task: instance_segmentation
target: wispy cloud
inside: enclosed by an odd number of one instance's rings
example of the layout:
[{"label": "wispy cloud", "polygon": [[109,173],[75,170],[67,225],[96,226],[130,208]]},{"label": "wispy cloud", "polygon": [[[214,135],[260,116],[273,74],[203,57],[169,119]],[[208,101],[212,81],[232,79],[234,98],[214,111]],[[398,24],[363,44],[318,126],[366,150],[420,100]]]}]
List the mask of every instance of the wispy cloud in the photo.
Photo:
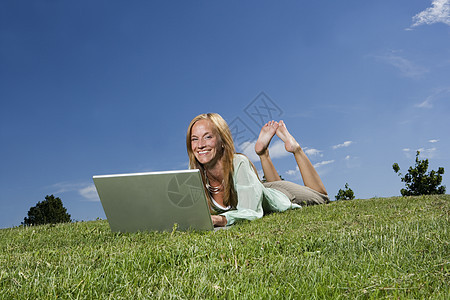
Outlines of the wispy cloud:
[{"label": "wispy cloud", "polygon": [[432,139],[427,142],[433,143],[436,143],[440,141],[437,139]]},{"label": "wispy cloud", "polygon": [[255,145],[256,141],[252,141],[254,142],[245,142],[239,145],[237,145],[237,150],[245,155],[252,161],[258,161],[259,159],[258,155],[255,152]]},{"label": "wispy cloud", "polygon": [[330,164],[335,162],[335,160],[327,160],[329,161],[325,161],[319,162],[315,164],[314,165],[315,169],[316,168],[326,165]]},{"label": "wispy cloud", "polygon": [[310,157],[319,156],[319,157],[323,157],[322,151],[317,149],[305,147],[303,147],[303,151]]},{"label": "wispy cloud", "polygon": [[[322,161],[317,163],[313,165],[317,170],[317,172],[321,175],[322,175],[328,171],[326,169],[322,169],[321,167],[326,165],[331,164],[335,162],[335,160],[328,160],[326,161]],[[286,171],[285,174],[289,176],[294,177],[300,176],[300,171],[298,166],[295,167],[297,168]]]},{"label": "wispy cloud", "polygon": [[52,189],[52,193],[57,194],[65,193],[68,192],[72,192],[80,189],[86,186],[87,185],[82,183],[64,182],[60,182],[50,186],[49,188]]},{"label": "wispy cloud", "polygon": [[345,147],[349,147],[353,142],[354,141],[346,141],[341,144],[335,145],[331,147],[334,149],[336,149]]},{"label": "wispy cloud", "polygon": [[415,107],[420,108],[433,108],[435,102],[440,99],[445,98],[446,98],[450,99],[450,88],[440,88],[442,89],[438,89],[435,91],[430,95],[422,102],[415,105]]},{"label": "wispy cloud", "polygon": [[297,174],[298,170],[290,170],[286,171],[286,175],[287,173],[288,175],[293,176]]},{"label": "wispy cloud", "polygon": [[417,151],[420,151],[420,156],[424,158],[433,158],[435,157],[437,152],[437,148],[435,147],[431,147],[433,148],[420,148],[416,150],[413,151],[409,148],[404,148],[403,151],[407,158],[410,158],[415,157]]},{"label": "wispy cloud", "polygon": [[269,145],[269,151],[271,158],[277,158],[287,156],[292,154],[288,152],[287,152],[285,148],[284,142],[280,140],[276,140],[270,147]]},{"label": "wispy cloud", "polygon": [[51,193],[56,194],[62,194],[66,193],[75,192],[87,200],[92,201],[99,201],[98,195],[95,188],[94,184],[90,183],[78,183],[64,182],[60,182],[62,183],[57,183],[49,187],[53,190]]},{"label": "wispy cloud", "polygon": [[81,196],[90,201],[99,201],[99,198],[94,184],[92,184],[84,188],[79,189],[78,191]]},{"label": "wispy cloud", "polygon": [[288,175],[291,176],[296,176],[300,174],[299,168],[297,165],[295,169],[293,169],[289,170],[284,173]]},{"label": "wispy cloud", "polygon": [[[290,155],[290,153],[285,150],[284,142],[280,140],[276,140],[270,147],[269,145],[269,152],[272,159],[274,159]],[[253,142],[245,142],[240,145],[237,146],[238,150],[248,157],[250,160],[255,161],[259,161],[259,158],[254,149],[255,149],[255,145],[256,141],[251,141]]]},{"label": "wispy cloud", "polygon": [[348,155],[344,158],[344,161],[347,168],[357,168],[361,166],[361,162],[359,158],[360,157],[356,157]]},{"label": "wispy cloud", "polygon": [[420,78],[429,71],[427,68],[420,66],[405,58],[397,54],[398,51],[394,51],[394,52],[384,55],[375,56],[375,58],[392,66],[399,70],[401,75],[409,78],[416,79]]},{"label": "wispy cloud", "polygon": [[428,97],[422,102],[415,105],[415,107],[420,108],[432,108],[433,106],[431,97],[430,96]]},{"label": "wispy cloud", "polygon": [[443,23],[450,26],[450,0],[432,0],[432,6],[417,14],[412,18],[413,23],[409,29],[419,26],[424,24],[429,25],[436,23]]},{"label": "wispy cloud", "polygon": [[420,155],[425,158],[431,158],[435,157],[437,150],[437,148],[435,147],[431,148],[421,148],[417,150],[420,151]]},{"label": "wispy cloud", "polygon": [[403,152],[407,158],[412,158],[413,156],[410,148],[405,148],[401,150],[403,151]]}]

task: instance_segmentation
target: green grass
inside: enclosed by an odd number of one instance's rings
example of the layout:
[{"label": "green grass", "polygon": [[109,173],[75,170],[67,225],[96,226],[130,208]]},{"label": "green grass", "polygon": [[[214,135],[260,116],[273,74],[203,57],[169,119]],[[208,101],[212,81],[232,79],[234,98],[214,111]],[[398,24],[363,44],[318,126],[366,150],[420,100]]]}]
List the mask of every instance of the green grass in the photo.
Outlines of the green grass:
[{"label": "green grass", "polygon": [[85,299],[109,298],[113,299],[162,298],[166,299],[221,298],[257,299],[262,298],[322,299],[337,298],[417,298],[449,299],[449,228],[450,194],[440,196],[403,197],[345,201],[269,215],[259,220],[241,223],[229,229],[215,232],[189,232],[113,234],[106,221],[82,222],[52,226],[21,227],[0,230],[0,299]]}]

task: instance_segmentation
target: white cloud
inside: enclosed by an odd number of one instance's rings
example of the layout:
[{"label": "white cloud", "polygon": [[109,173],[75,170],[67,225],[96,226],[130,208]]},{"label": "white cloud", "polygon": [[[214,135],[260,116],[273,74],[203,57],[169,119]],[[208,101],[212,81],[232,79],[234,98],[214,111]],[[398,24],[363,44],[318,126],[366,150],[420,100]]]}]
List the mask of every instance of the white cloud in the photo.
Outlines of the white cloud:
[{"label": "white cloud", "polygon": [[256,141],[252,141],[254,142],[245,142],[240,145],[237,146],[238,150],[248,157],[251,161],[259,161],[259,158],[254,149],[255,149],[255,145]]},{"label": "white cloud", "polygon": [[332,146],[333,149],[337,149],[339,148],[351,146],[350,145],[354,142],[350,141],[345,141],[344,143]]},{"label": "white cloud", "polygon": [[314,167],[317,168],[322,166],[325,165],[329,164],[334,163],[334,160],[327,160],[329,161],[324,161],[314,164]]},{"label": "white cloud", "polygon": [[450,0],[432,0],[432,6],[421,12],[417,14],[412,18],[414,23],[412,24],[410,28],[426,24],[429,25],[436,23],[443,23],[450,26]]},{"label": "white cloud", "polygon": [[420,157],[427,158],[431,158],[435,157],[435,155],[437,150],[438,149],[434,147],[432,148],[426,148],[428,149],[422,148],[418,149],[419,152],[420,150]]},{"label": "white cloud", "polygon": [[445,97],[450,98],[450,88],[441,88],[443,89],[438,89],[430,95],[422,102],[415,105],[415,107],[422,108],[433,108],[435,102],[440,99],[445,98]]},{"label": "white cloud", "polygon": [[433,106],[432,102],[431,101],[430,97],[426,97],[428,98],[424,101],[415,105],[415,107],[422,108],[432,108]]},{"label": "white cloud", "polygon": [[407,158],[411,158],[413,157],[412,152],[410,148],[406,148],[402,149],[403,152]]},{"label": "white cloud", "polygon": [[287,173],[286,174],[293,176],[297,174],[298,171],[296,170],[289,170],[285,172]]},{"label": "white cloud", "polygon": [[99,199],[94,184],[88,183],[82,183],[60,182],[62,183],[57,183],[51,186],[50,188],[55,190],[51,193],[54,194],[61,194],[66,193],[75,192],[82,196],[84,198],[90,201],[99,201]]},{"label": "white cloud", "polygon": [[417,151],[420,151],[420,157],[427,158],[431,158],[435,157],[437,150],[436,146],[432,148],[420,148],[416,150],[412,151],[411,149],[407,148],[403,149],[403,153],[404,152],[406,157],[409,158],[415,157]]},{"label": "white cloud", "polygon": [[361,162],[359,158],[360,157],[358,157],[347,155],[344,159],[346,167],[349,168],[357,168],[361,167]]},{"label": "white cloud", "polygon": [[278,140],[272,144],[269,148],[270,157],[273,158],[277,158],[287,156],[292,154],[288,152],[287,152],[285,148],[284,142],[280,140]]},{"label": "white cloud", "polygon": [[50,188],[54,190],[52,193],[54,194],[58,194],[63,193],[75,191],[81,187],[86,186],[84,185],[79,183],[61,182],[59,183],[53,184]]},{"label": "white cloud", "polygon": [[99,198],[94,184],[91,185],[86,187],[78,190],[79,194],[85,198],[91,201],[99,201]]},{"label": "white cloud", "polygon": [[316,156],[323,157],[322,151],[317,149],[304,147],[303,149],[306,154],[311,157],[312,156]]},{"label": "white cloud", "polygon": [[295,169],[286,171],[285,174],[289,175],[290,176],[295,177],[299,175],[300,175],[299,167],[297,165]]},{"label": "white cloud", "polygon": [[[420,66],[401,56],[393,53],[385,55],[377,56],[375,57],[386,63],[391,65],[400,71],[401,75],[405,77],[416,79],[420,78],[429,71],[427,68]],[[399,51],[394,51],[397,52]]]},{"label": "white cloud", "polygon": [[[285,150],[284,142],[280,140],[276,140],[270,147],[269,145],[269,149],[270,157],[273,159],[278,158],[290,155],[290,153]],[[251,141],[253,142],[245,142],[240,145],[237,146],[238,150],[248,157],[250,160],[255,161],[259,161],[259,158],[255,151],[255,147],[256,141]]]},{"label": "white cloud", "polygon": [[[328,171],[326,169],[322,169],[319,167],[330,164],[335,162],[335,160],[327,160],[329,161],[325,161],[319,162],[313,165],[313,166],[318,169],[316,171],[320,174],[318,175],[322,175]],[[285,174],[291,176],[291,177],[295,177],[300,176],[300,171],[298,166],[295,167],[297,168],[290,170],[286,171]]]},{"label": "white cloud", "polygon": [[436,143],[440,141],[437,139],[432,139],[427,142],[433,143]]}]

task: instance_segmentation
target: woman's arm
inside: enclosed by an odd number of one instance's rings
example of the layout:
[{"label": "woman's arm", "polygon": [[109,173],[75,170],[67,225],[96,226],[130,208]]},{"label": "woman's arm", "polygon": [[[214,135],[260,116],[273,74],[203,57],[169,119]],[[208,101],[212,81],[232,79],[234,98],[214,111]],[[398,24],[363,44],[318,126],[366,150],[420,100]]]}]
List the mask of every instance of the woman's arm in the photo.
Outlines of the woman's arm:
[{"label": "woman's arm", "polygon": [[237,206],[235,210],[231,210],[220,215],[225,217],[227,221],[226,225],[230,225],[239,220],[254,220],[263,216],[262,200],[263,198],[263,186],[259,180],[258,177],[251,166],[248,158],[242,155],[236,155],[234,159],[234,171],[233,176],[234,186],[237,194],[238,200]]},{"label": "woman's arm", "polygon": [[219,215],[211,215],[212,222],[214,226],[218,227],[222,227],[226,226],[227,222],[227,221],[226,217]]}]

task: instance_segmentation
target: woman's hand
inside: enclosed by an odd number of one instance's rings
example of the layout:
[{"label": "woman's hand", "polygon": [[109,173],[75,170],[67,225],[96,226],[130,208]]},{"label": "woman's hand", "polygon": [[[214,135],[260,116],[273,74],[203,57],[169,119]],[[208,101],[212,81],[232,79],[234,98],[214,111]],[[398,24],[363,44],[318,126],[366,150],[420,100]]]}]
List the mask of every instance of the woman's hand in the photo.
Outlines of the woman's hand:
[{"label": "woman's hand", "polygon": [[214,226],[218,227],[222,227],[226,226],[227,222],[227,220],[224,216],[216,215],[211,215],[212,222]]}]

